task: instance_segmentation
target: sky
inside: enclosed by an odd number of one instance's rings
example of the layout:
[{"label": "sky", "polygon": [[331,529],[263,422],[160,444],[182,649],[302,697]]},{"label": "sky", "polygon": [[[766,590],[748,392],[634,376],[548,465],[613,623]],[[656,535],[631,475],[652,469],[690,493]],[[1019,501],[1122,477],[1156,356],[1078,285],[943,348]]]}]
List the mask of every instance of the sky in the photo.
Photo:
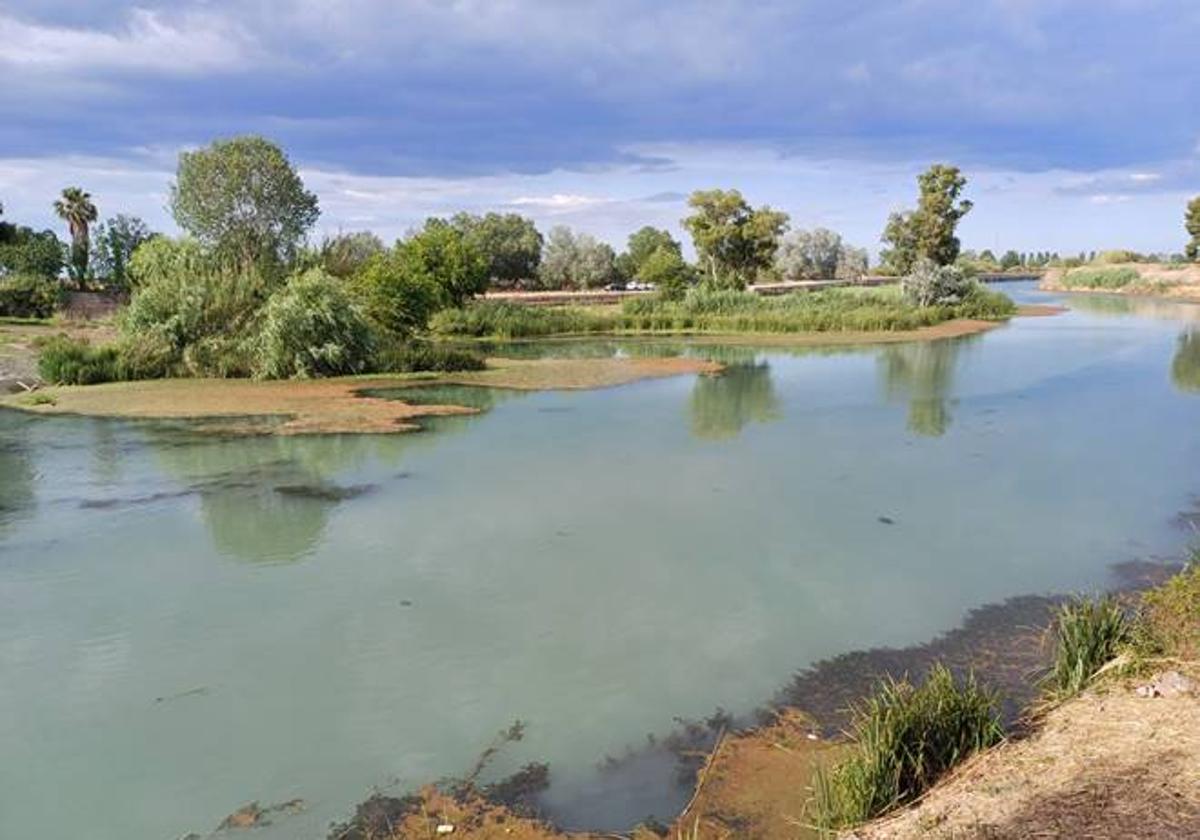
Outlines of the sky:
[{"label": "sky", "polygon": [[975,207],[960,229],[965,248],[1070,251],[1123,247],[1143,251],[1181,251],[1183,206],[1200,188],[1200,3],[1195,0],[508,0],[187,0],[171,3],[100,0],[0,0],[0,199],[8,221],[59,229],[50,204],[64,185],[90,190],[102,215],[138,214],[160,231],[175,231],[166,201],[179,151],[238,134],[261,134],[281,144],[321,202],[317,235],[366,228],[393,239],[431,215],[498,210],[587,231],[618,246],[643,223],[679,231],[688,193],[696,189],[738,188],[750,202],[787,210],[794,227],[828,226],[875,253],[887,214],[915,203],[915,175],[934,161],[961,166]]}]

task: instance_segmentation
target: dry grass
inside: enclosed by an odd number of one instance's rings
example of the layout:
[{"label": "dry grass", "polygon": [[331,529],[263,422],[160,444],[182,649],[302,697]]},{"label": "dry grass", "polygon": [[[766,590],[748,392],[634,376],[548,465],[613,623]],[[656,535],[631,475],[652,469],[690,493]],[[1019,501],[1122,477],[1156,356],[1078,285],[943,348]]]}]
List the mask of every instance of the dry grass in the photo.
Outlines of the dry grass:
[{"label": "dry grass", "polygon": [[[494,360],[489,370],[434,378],[413,375],[285,381],[183,379],[47,388],[37,392],[38,396],[20,395],[0,399],[0,404],[37,413],[151,419],[193,419],[207,421],[201,428],[223,431],[267,431],[282,434],[343,433],[393,433],[417,429],[420,416],[471,413],[475,410],[459,406],[414,406],[395,400],[364,396],[364,391],[399,387],[414,382],[450,382],[519,389],[582,389],[612,386],[652,377],[716,372],[721,366],[703,360],[682,358],[632,359]],[[282,422],[266,426],[245,424],[245,418],[279,418]]]},{"label": "dry grass", "polygon": [[1049,712],[1038,732],[1025,740],[1009,742],[964,765],[914,807],[852,833],[861,840],[898,840],[902,838],[1091,838],[1187,838],[1200,836],[1200,700],[1192,696],[1145,698],[1137,696],[1128,685],[1120,685],[1103,692],[1090,691]]}]

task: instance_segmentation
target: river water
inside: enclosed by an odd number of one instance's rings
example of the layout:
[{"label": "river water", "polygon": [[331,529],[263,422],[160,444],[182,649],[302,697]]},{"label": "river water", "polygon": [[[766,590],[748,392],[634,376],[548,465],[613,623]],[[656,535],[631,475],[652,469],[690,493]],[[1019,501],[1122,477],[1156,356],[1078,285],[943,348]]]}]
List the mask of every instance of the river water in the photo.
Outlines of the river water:
[{"label": "river water", "polygon": [[[528,728],[487,773],[497,777],[531,760],[549,763],[552,783],[542,805],[561,824],[620,830],[651,814],[667,819],[687,797],[667,761],[634,761],[606,773],[597,764],[716,706],[744,715],[772,696],[796,669],[849,650],[920,643],[959,624],[968,609],[1020,594],[1086,591],[1111,585],[1113,563],[1178,554],[1191,535],[1172,518],[1194,507],[1200,477],[1200,309],[1187,304],[1072,296],[1066,315],[1020,319],[984,335],[938,343],[800,351],[618,342],[559,345],[549,353],[689,352],[710,354],[730,365],[724,376],[662,379],[591,392],[464,392],[488,408],[476,417],[441,419],[412,436],[233,437],[194,434],[185,425],[0,414],[0,836],[163,840],[210,831],[242,803],[305,800],[305,808],[255,832],[258,838],[320,837],[373,790],[395,791],[468,769],[497,732],[519,718]],[[1028,302],[1061,301],[1016,284],[1005,290]]]}]

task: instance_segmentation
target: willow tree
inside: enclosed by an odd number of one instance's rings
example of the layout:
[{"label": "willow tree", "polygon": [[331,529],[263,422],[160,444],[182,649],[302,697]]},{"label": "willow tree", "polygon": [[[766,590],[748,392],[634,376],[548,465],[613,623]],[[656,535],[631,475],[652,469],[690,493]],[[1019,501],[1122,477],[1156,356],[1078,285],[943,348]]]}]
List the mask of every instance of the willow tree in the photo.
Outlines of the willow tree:
[{"label": "willow tree", "polygon": [[90,246],[90,225],[98,219],[98,211],[89,193],[78,187],[68,187],[63,189],[61,197],[54,202],[54,209],[57,215],[67,222],[71,240],[70,257],[68,266],[71,277],[82,286],[87,283]]}]

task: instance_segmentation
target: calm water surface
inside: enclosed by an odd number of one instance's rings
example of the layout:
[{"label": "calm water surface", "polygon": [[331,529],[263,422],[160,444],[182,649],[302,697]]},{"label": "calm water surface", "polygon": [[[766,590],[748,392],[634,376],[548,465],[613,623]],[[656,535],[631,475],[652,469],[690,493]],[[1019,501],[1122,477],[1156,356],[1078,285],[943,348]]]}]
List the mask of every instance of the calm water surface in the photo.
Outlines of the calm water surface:
[{"label": "calm water surface", "polygon": [[[797,668],[850,649],[918,643],[956,625],[970,608],[1018,594],[1088,590],[1111,583],[1111,563],[1178,552],[1189,536],[1170,522],[1200,488],[1200,335],[1188,332],[1200,311],[1187,305],[1072,297],[1069,315],[1030,319],[963,341],[822,352],[705,347],[731,367],[722,377],[683,377],[588,392],[466,394],[491,406],[479,417],[446,419],[415,435],[226,439],[193,435],[183,426],[0,414],[0,836],[168,840],[192,831],[205,835],[241,803],[305,799],[308,809],[255,833],[260,838],[320,837],[373,789],[394,790],[465,770],[497,731],[518,718],[528,723],[527,739],[504,754],[494,775],[534,759],[550,762],[553,783],[545,805],[564,824],[621,829],[652,813],[667,818],[686,798],[666,765],[648,764],[632,775],[599,773],[596,762],[671,727],[674,716],[704,716],[718,706],[743,714],[771,696]],[[676,352],[670,345],[566,344],[559,353]],[[1047,299],[1016,286],[1023,299]]]}]

